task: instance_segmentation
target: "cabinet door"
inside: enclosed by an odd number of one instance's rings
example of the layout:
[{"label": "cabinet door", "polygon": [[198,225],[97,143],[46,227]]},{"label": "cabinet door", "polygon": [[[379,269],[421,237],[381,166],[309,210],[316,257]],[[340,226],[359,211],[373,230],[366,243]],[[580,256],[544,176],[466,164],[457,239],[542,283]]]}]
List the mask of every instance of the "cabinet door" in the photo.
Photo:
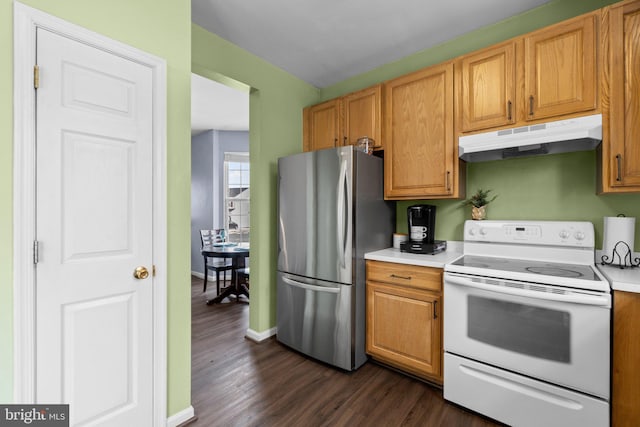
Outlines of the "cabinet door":
[{"label": "cabinet door", "polygon": [[640,369],[637,364],[640,357],[640,340],[638,340],[637,326],[640,322],[640,294],[618,291],[614,291],[613,337],[613,376],[612,381],[613,385],[612,398],[612,426],[626,426],[637,425],[640,418],[640,407],[638,403],[638,392],[640,388]]},{"label": "cabinet door", "polygon": [[375,358],[420,376],[435,377],[441,381],[441,362],[442,354],[441,331],[441,298],[439,294],[373,282],[367,282],[367,333],[366,346],[367,352]]},{"label": "cabinet door", "polygon": [[524,38],[525,52],[525,107],[527,121],[596,109],[597,66],[596,61],[596,16],[592,14],[586,17],[572,20],[536,32]]},{"label": "cabinet door", "polygon": [[358,138],[366,136],[374,139],[375,143],[374,148],[378,149],[382,148],[381,117],[381,111],[382,85],[377,85],[372,87],[356,92],[347,95],[342,98],[344,113],[344,126],[343,145],[356,145]]},{"label": "cabinet door", "polygon": [[505,45],[489,49],[478,53],[465,56],[460,63],[462,79],[461,90],[462,131],[466,132],[511,124],[515,122],[515,47],[515,43],[511,42]]},{"label": "cabinet door", "polygon": [[608,165],[603,165],[604,181],[608,182],[614,191],[640,191],[640,27],[640,2],[636,1],[611,8],[609,15],[610,47],[609,79],[610,89],[610,113],[609,136],[604,142],[609,144],[610,150],[603,149],[606,157],[601,160]]},{"label": "cabinet door", "polygon": [[334,99],[304,109],[304,151],[311,151],[339,146],[340,122],[340,99]]},{"label": "cabinet door", "polygon": [[453,64],[449,63],[428,68],[393,80],[385,84],[385,197],[389,199],[433,198],[454,197],[454,175],[457,171],[457,149],[454,145],[453,130]]}]

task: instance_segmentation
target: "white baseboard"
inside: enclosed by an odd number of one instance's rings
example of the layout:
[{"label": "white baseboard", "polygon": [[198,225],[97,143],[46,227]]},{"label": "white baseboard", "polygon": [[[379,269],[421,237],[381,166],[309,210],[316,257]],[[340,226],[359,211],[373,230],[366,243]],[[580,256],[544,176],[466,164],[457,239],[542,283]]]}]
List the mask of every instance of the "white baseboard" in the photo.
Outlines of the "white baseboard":
[{"label": "white baseboard", "polygon": [[272,336],[276,335],[277,331],[277,327],[275,327],[262,332],[257,332],[250,328],[247,329],[245,337],[251,340],[259,343],[271,337]]},{"label": "white baseboard", "polygon": [[183,410],[171,416],[167,420],[167,427],[176,427],[181,424],[194,418],[195,414],[193,406],[189,406]]}]

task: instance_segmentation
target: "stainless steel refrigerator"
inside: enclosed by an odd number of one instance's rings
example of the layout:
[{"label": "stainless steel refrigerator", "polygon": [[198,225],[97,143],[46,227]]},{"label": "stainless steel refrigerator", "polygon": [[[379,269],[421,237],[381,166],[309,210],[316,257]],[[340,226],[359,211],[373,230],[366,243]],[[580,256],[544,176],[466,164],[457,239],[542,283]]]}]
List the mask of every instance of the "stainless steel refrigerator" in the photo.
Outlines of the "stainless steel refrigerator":
[{"label": "stainless steel refrigerator", "polygon": [[282,343],[311,357],[346,370],[355,370],[366,361],[365,346],[365,269],[364,252],[391,247],[395,213],[394,203],[383,201],[383,160],[349,146],[298,154],[278,159],[278,262],[277,285],[277,339]]}]

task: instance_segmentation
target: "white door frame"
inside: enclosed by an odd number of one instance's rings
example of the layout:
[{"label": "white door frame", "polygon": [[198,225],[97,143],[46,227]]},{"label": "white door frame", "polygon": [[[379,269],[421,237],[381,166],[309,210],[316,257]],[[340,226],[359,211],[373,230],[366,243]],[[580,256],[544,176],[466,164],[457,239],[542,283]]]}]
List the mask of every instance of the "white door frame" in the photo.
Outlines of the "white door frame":
[{"label": "white door frame", "polygon": [[167,324],[166,294],[167,290],[166,197],[166,61],[162,59],[20,3],[14,2],[14,112],[13,215],[13,253],[14,369],[13,396],[16,403],[31,404],[35,402],[35,325],[35,270],[33,262],[33,243],[35,239],[36,180],[35,143],[35,93],[33,83],[33,69],[36,58],[36,28],[42,28],[141,64],[153,69],[153,263],[156,268],[156,273],[153,279],[153,374],[154,378],[153,403],[153,426],[165,426],[167,421],[166,406],[167,384]]}]

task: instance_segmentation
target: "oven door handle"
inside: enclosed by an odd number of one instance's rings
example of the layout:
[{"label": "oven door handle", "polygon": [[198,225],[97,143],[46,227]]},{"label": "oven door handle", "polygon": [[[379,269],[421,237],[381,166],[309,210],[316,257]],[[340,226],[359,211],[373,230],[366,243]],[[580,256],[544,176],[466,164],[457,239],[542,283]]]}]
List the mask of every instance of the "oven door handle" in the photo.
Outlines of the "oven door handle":
[{"label": "oven door handle", "polygon": [[480,283],[468,278],[446,273],[444,279],[445,283],[464,286],[494,292],[524,297],[528,297],[567,303],[572,303],[607,307],[611,306],[609,294],[601,296],[595,295],[576,294],[565,295],[548,292],[544,292],[515,288],[491,285]]}]

